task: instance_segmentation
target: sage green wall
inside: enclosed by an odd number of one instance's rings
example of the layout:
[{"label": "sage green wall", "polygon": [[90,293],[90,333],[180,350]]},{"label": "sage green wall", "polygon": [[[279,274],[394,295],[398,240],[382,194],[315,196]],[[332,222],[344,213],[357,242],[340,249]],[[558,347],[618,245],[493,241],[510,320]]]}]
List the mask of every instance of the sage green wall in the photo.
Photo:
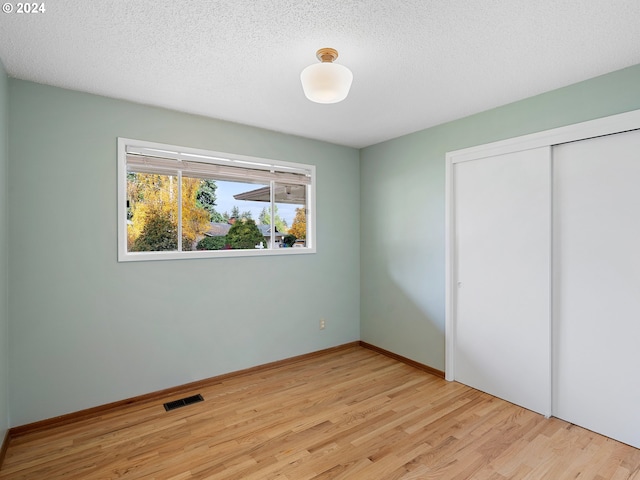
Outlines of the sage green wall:
[{"label": "sage green wall", "polygon": [[633,110],[640,109],[640,64],[570,86],[363,149],[361,153],[361,340],[444,371],[445,287],[444,279],[445,157],[446,152]]},{"label": "sage green wall", "polygon": [[[10,289],[10,407],[12,427],[30,422],[345,343],[359,339],[359,150],[211,119],[10,79],[9,193]],[[317,165],[317,254],[289,256],[117,263],[116,179],[116,142],[117,136]],[[319,317],[327,318],[327,329],[319,331]]]},{"label": "sage green wall", "polygon": [[0,441],[1,443],[9,426],[8,389],[8,344],[8,284],[7,261],[8,255],[7,232],[7,192],[8,158],[8,79],[3,65],[0,61]]}]

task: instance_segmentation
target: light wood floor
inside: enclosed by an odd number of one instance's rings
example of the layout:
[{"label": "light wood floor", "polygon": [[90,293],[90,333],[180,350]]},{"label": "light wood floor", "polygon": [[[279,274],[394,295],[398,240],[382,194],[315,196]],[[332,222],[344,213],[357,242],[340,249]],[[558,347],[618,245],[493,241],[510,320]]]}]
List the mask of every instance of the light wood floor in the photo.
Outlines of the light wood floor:
[{"label": "light wood floor", "polygon": [[0,479],[52,480],[57,479],[194,479],[355,479],[377,480],[390,479],[497,480],[508,479],[590,479],[605,480],[640,479],[640,451],[557,419],[549,419],[455,382],[450,383],[362,347],[354,347],[292,364],[228,379],[211,386],[178,397],[201,393],[206,401],[165,413],[162,403],[176,398],[126,407],[112,413],[12,439],[0,475]]}]

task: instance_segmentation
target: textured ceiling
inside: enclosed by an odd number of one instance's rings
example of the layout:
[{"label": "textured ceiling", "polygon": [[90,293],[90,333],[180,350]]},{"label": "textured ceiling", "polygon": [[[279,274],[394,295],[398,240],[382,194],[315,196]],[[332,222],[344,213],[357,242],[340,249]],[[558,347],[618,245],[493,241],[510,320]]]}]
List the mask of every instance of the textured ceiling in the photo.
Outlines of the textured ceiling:
[{"label": "textured ceiling", "polygon": [[[10,76],[56,86],[149,104],[357,147],[369,145],[629,66],[640,63],[640,0],[628,0],[188,0],[45,0],[46,13],[30,14],[0,13],[0,56]],[[350,95],[343,103],[329,105],[313,104],[304,97],[298,76],[304,67],[315,62],[315,50],[331,46],[340,52],[339,62],[349,67],[355,75]]]}]

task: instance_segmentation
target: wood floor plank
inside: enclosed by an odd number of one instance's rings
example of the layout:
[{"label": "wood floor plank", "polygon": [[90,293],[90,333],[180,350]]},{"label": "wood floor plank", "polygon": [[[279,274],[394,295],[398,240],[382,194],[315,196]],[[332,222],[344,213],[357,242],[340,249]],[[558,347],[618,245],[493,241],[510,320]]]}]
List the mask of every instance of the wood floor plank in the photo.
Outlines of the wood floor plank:
[{"label": "wood floor plank", "polygon": [[[271,480],[419,480],[540,480],[545,479],[640,480],[640,450],[554,418],[550,419],[455,382],[449,382],[371,350],[356,346],[263,370],[226,378],[193,392],[185,391],[178,397],[131,404],[96,416],[11,438],[0,473],[0,480],[31,479],[56,479]],[[166,412],[161,403],[200,393],[205,401]]]}]

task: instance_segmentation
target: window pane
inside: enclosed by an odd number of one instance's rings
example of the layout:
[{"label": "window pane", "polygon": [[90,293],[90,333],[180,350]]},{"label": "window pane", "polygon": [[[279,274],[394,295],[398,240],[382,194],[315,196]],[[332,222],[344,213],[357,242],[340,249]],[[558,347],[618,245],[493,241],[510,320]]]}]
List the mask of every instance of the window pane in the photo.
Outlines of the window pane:
[{"label": "window pane", "polygon": [[178,210],[177,191],[177,176],[146,173],[137,173],[127,172],[127,248],[129,252],[156,251],[176,251],[178,247],[178,231],[177,226]]},{"label": "window pane", "polygon": [[280,235],[279,245],[285,248],[296,247],[305,247],[307,240],[307,224],[306,220],[307,206],[307,188],[303,185],[276,183],[274,195],[275,203],[274,207],[275,223],[278,233],[276,233],[276,241]]},{"label": "window pane", "polygon": [[210,227],[211,217],[211,211],[215,211],[211,200],[215,201],[215,181],[206,179],[183,177],[182,180],[182,251],[188,251],[195,250],[198,244],[205,236]]},{"label": "window pane", "polygon": [[[207,212],[209,218],[206,228],[196,233],[194,245],[196,250],[239,250],[267,248],[269,230],[261,221],[261,213],[264,208],[269,206],[270,196],[270,189],[269,184],[209,179],[197,179],[199,186],[195,194],[196,206],[201,205]],[[183,230],[186,234],[187,219],[183,210]],[[185,197],[186,191],[183,183],[183,202]]]}]

